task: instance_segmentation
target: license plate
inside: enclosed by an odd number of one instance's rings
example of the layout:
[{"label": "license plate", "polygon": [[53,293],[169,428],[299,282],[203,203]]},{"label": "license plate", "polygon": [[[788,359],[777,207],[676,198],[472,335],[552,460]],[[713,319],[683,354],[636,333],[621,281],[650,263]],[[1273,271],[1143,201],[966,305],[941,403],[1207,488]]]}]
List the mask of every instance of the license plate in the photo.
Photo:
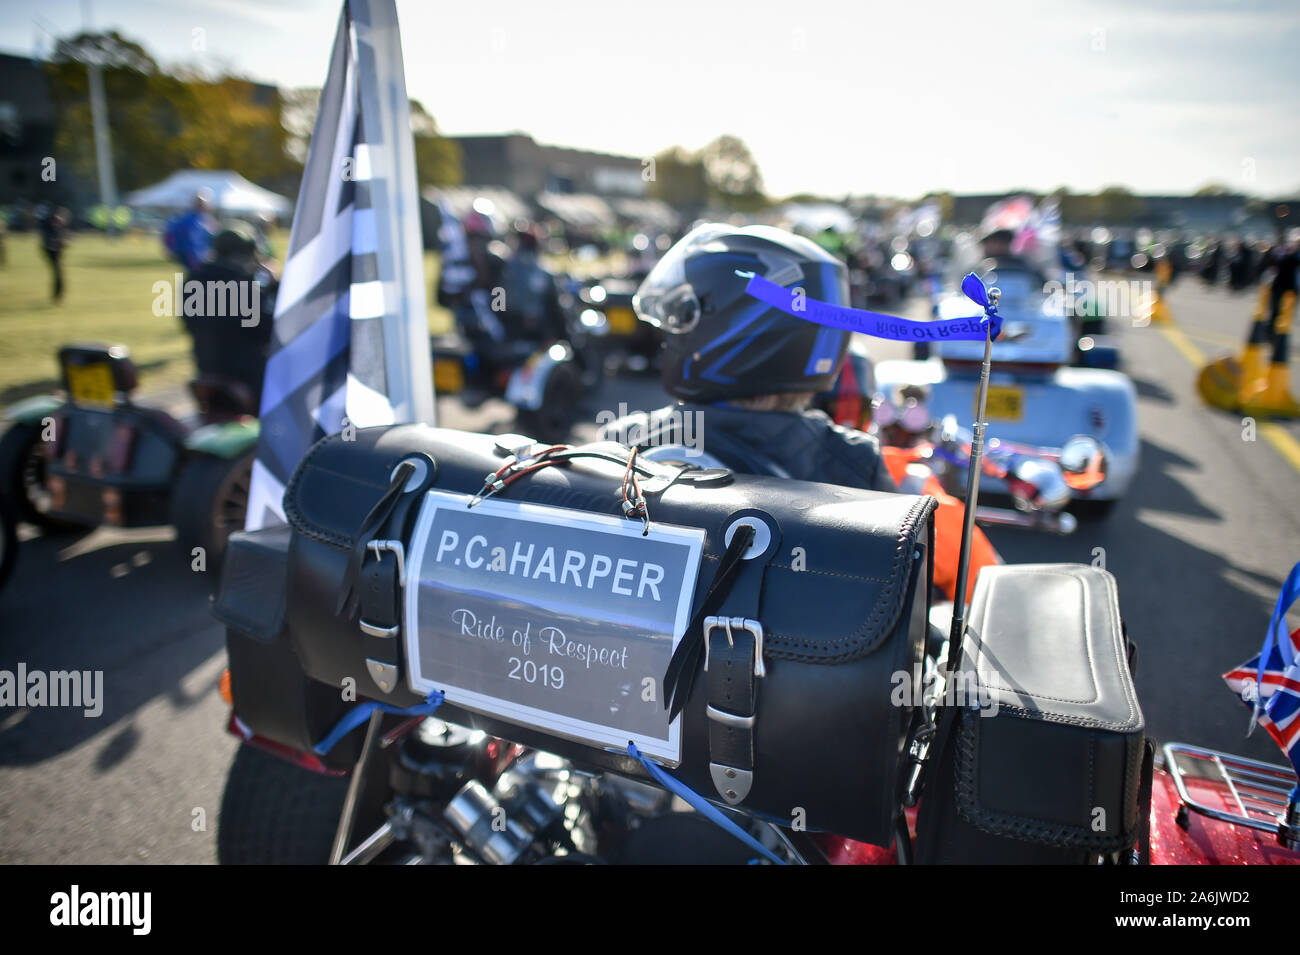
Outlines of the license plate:
[{"label": "license plate", "polygon": [[440,393],[457,393],[463,390],[465,382],[463,366],[458,359],[450,358],[437,358],[434,363],[434,382],[435,390]]},{"label": "license plate", "polygon": [[541,505],[492,499],[468,509],[469,496],[431,490],[426,496],[408,554],[404,631],[411,688],[422,695],[441,690],[451,703],[548,733],[623,752],[631,739],[641,751],[674,765],[680,762],[680,718],[669,722],[659,681],[690,618],[704,536],[702,530],[655,523],[647,536],[639,522]]},{"label": "license plate", "polygon": [[1010,421],[1022,421],[1024,410],[1024,391],[1021,387],[989,385],[986,408],[986,418]]},{"label": "license plate", "polygon": [[114,396],[113,378],[109,366],[104,363],[92,363],[84,365],[68,365],[66,369],[70,395],[73,401],[81,404],[112,405]]},{"label": "license plate", "polygon": [[637,318],[633,309],[626,307],[611,307],[606,312],[606,316],[609,322],[610,330],[613,334],[626,335],[634,334],[637,324]]}]

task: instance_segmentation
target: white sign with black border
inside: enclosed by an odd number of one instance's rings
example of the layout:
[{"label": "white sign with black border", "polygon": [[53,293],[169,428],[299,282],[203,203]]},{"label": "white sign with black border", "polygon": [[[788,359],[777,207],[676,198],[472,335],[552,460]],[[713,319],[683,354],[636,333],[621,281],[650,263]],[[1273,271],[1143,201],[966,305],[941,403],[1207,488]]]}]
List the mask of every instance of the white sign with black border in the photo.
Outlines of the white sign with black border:
[{"label": "white sign with black border", "polygon": [[468,508],[469,495],[431,489],[422,504],[408,556],[404,632],[410,687],[422,696],[437,689],[458,706],[592,745],[624,751],[631,740],[642,753],[673,767],[681,760],[680,718],[668,722],[661,684],[667,665],[689,621],[705,536],[703,529],[653,523],[645,537],[641,521],[523,502],[488,499]]}]

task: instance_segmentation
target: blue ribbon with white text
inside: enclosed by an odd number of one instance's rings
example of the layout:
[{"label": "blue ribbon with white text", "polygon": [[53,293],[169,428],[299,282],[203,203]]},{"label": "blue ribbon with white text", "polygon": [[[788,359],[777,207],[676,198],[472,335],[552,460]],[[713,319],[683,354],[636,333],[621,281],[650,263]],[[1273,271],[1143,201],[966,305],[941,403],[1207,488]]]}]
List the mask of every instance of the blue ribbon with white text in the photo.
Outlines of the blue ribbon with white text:
[{"label": "blue ribbon with white text", "polygon": [[836,305],[807,297],[800,288],[785,288],[757,274],[737,271],[737,275],[749,279],[745,290],[748,295],[790,315],[821,325],[891,340],[917,342],[966,341],[984,341],[987,335],[996,340],[1000,334],[1002,321],[981,280],[973,273],[968,274],[961,283],[962,292],[984,310],[983,314],[951,319],[918,321],[866,310]]}]

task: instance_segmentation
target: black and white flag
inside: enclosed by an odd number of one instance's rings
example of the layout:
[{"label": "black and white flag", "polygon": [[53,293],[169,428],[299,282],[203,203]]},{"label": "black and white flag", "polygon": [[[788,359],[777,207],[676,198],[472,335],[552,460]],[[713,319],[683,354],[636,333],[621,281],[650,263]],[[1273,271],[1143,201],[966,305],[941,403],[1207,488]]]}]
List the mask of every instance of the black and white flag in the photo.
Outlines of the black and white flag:
[{"label": "black and white flag", "polygon": [[284,521],[281,501],[285,486],[301,458],[318,438],[346,429],[410,421],[434,422],[434,407],[417,186],[408,101],[394,0],[345,0],[299,193],[274,316],[274,349],[268,361],[260,411],[261,433],[253,473],[246,527],[252,529]]}]

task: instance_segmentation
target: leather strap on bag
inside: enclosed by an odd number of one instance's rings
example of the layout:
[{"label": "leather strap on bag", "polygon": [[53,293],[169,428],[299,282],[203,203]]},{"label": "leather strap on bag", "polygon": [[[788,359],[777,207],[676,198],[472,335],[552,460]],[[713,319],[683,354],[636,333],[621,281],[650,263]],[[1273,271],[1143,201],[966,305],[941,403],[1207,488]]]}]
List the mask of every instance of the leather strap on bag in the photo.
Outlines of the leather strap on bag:
[{"label": "leather strap on bag", "polygon": [[747,796],[752,785],[755,766],[755,740],[757,701],[757,681],[764,672],[762,661],[762,626],[756,619],[741,617],[710,617],[705,620],[707,707],[711,775],[718,793],[731,805],[737,804]]},{"label": "leather strap on bag", "polygon": [[668,665],[663,680],[665,706],[669,711],[669,722],[678,716],[690,699],[704,654],[703,626],[705,618],[714,615],[731,590],[744,556],[754,537],[754,527],[741,524],[720,560],[718,569],[700,607],[692,618]]},{"label": "leather strap on bag", "polygon": [[[389,693],[396,689],[399,677],[402,598],[405,581],[405,542],[425,491],[433,484],[437,465],[425,455],[403,459],[394,470],[389,488],[367,515],[357,533],[336,612],[349,615],[356,612],[364,646],[367,671],[380,692]],[[407,487],[419,469],[418,464],[424,464],[424,474],[415,486]]]}]

